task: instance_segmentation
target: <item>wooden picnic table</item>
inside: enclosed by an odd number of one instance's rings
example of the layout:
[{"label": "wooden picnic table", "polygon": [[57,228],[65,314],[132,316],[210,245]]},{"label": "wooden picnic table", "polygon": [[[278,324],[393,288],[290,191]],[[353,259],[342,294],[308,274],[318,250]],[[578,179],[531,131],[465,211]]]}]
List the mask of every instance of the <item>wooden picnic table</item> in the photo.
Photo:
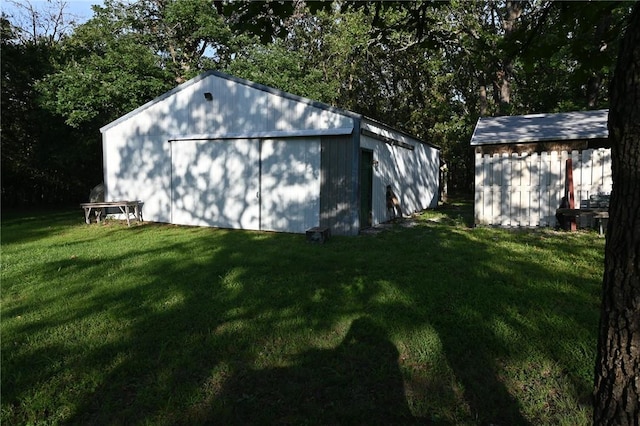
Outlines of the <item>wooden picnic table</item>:
[{"label": "wooden picnic table", "polygon": [[91,212],[93,209],[97,222],[100,223],[103,212],[108,208],[118,208],[121,213],[125,215],[127,221],[127,225],[130,226],[130,216],[132,213],[138,222],[142,222],[142,202],[138,200],[139,201],[121,201],[97,202],[81,203],[80,206],[84,209],[85,215],[85,220],[87,224],[90,224],[90,218]]},{"label": "wooden picnic table", "polygon": [[557,214],[568,217],[588,217],[596,220],[599,226],[599,231],[600,235],[603,235],[606,228],[606,224],[608,220],[609,216],[608,212],[608,208],[580,208],[576,209],[566,208],[560,208],[556,210]]}]

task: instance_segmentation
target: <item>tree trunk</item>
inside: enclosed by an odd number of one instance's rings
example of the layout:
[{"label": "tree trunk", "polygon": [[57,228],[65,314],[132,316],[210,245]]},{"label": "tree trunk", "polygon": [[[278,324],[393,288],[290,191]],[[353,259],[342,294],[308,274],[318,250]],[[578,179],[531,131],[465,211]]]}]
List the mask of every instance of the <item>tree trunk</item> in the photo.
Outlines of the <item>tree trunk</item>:
[{"label": "tree trunk", "polygon": [[[605,34],[610,30],[612,18],[612,11],[608,8],[598,21],[591,47],[591,57],[595,60],[597,60],[599,56],[605,55],[605,51],[609,48],[605,40]],[[603,70],[594,70],[587,83],[587,105],[588,109],[596,108],[600,93],[603,76]]]},{"label": "tree trunk", "polygon": [[[511,95],[511,80],[513,76],[513,66],[514,58],[511,53],[504,52],[499,69],[495,71],[494,88],[494,96],[498,104],[498,113],[502,115],[510,113]],[[517,20],[521,15],[523,10],[521,1],[516,1],[508,0],[506,3],[506,10],[502,22],[502,27],[504,31],[504,40],[508,40],[512,38],[513,33],[517,27]]]},{"label": "tree trunk", "polygon": [[484,116],[483,117],[488,115],[488,104],[486,86],[482,84],[479,89],[479,108],[480,116]]},{"label": "tree trunk", "polygon": [[629,26],[621,46],[618,60],[611,87],[611,108],[609,114],[609,137],[612,144],[612,169],[613,187],[609,213],[610,217],[607,235],[597,358],[595,368],[594,413],[594,425],[638,425],[640,421],[640,4],[635,4]]}]

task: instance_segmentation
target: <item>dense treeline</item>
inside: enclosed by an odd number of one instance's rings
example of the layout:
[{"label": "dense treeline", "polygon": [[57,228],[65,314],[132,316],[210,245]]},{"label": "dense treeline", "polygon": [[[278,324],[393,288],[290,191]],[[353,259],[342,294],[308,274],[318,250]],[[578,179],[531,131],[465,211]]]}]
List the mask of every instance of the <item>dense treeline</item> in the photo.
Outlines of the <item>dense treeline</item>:
[{"label": "dense treeline", "polygon": [[50,13],[40,13],[28,3],[16,3],[11,10],[21,10],[21,17],[4,10],[1,19],[2,112],[2,206],[79,202],[86,199],[90,188],[102,180],[100,127],[202,71],[215,69],[379,119],[441,146],[450,170],[450,189],[469,190],[472,181],[473,159],[468,144],[477,116],[608,108],[607,91],[619,43],[632,3],[624,2],[483,1],[417,2],[272,2],[185,0],[143,0],[134,2],[106,0],[88,21],[76,26],[65,11],[63,1],[46,3]]}]

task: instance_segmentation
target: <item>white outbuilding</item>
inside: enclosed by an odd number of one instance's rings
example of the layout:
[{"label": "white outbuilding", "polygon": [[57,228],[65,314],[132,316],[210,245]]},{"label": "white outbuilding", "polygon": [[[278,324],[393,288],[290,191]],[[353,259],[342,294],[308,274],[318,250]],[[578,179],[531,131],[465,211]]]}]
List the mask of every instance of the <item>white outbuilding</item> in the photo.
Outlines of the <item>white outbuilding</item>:
[{"label": "white outbuilding", "polygon": [[405,215],[437,205],[439,178],[439,148],[367,117],[215,71],[209,71],[181,85],[102,128],[105,201],[139,200],[144,204],[144,220],[186,225],[302,233],[315,226],[328,227],[333,235],[354,235],[364,228],[384,222],[390,218],[385,196],[387,185],[391,185]]},{"label": "white outbuilding", "polygon": [[470,142],[475,151],[475,200],[474,204],[475,224],[513,227],[556,226],[556,211],[571,188],[568,181],[570,175],[577,208],[591,199],[610,194],[612,187],[611,164],[611,152],[607,129],[608,110],[586,111],[479,118]]}]

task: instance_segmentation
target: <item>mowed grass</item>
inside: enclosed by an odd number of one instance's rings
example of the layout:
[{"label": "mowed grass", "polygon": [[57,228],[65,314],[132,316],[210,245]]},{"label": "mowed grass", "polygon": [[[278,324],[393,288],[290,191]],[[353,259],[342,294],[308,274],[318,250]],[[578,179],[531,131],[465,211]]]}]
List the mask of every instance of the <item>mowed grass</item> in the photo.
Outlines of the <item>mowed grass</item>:
[{"label": "mowed grass", "polygon": [[412,226],[396,225],[383,232],[355,237],[333,237],[325,244],[311,244],[301,235],[238,231],[144,223],[130,226],[114,220],[102,225],[84,225],[82,211],[2,215],[1,324],[2,424],[476,424],[588,424],[605,240],[593,232],[562,233],[547,229],[511,230],[468,227],[471,211],[469,203],[455,203],[421,214]]}]

